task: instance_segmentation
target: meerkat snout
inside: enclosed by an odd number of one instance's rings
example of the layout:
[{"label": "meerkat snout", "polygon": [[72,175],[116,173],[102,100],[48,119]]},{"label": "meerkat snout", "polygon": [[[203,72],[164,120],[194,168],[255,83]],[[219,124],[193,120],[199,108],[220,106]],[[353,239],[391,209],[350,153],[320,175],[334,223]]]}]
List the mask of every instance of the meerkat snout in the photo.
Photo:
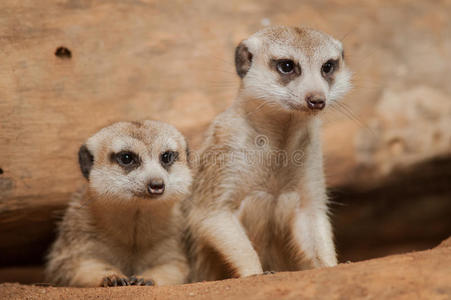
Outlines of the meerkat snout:
[{"label": "meerkat snout", "polygon": [[165,184],[163,180],[161,179],[154,179],[150,181],[147,187],[147,190],[151,197],[152,196],[158,196],[163,194],[165,189]]},{"label": "meerkat snout", "polygon": [[320,110],[324,109],[325,105],[326,105],[326,101],[324,93],[320,92],[313,92],[315,93],[310,93],[306,95],[305,100],[309,109],[314,110]]}]

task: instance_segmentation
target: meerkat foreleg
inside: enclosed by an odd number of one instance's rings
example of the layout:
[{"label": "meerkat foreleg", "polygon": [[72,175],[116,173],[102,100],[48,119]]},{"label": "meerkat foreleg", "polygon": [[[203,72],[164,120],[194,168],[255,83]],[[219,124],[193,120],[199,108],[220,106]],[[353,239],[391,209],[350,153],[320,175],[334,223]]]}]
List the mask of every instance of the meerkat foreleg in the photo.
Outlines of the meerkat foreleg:
[{"label": "meerkat foreleg", "polygon": [[70,280],[69,285],[72,286],[88,287],[109,286],[118,286],[129,285],[127,277],[117,268],[101,261],[97,259],[91,258],[93,259],[85,259],[80,261],[77,266],[74,270],[73,276]]},{"label": "meerkat foreleg", "polygon": [[308,209],[299,209],[296,211],[292,225],[292,234],[294,241],[302,251],[303,258],[311,261],[313,267],[326,267],[335,266],[337,262],[335,249],[333,241],[331,225],[328,217],[326,209],[316,209],[310,208]]},{"label": "meerkat foreleg", "polygon": [[333,242],[331,226],[327,214],[327,208],[325,205],[313,206],[297,192],[283,193],[279,198],[275,213],[278,223],[279,232],[286,232],[288,229],[289,243],[283,247],[287,247],[293,259],[291,263],[295,263],[299,269],[329,266],[333,266],[337,264],[335,250]]},{"label": "meerkat foreleg", "polygon": [[197,235],[202,238],[202,242],[212,247],[219,252],[233,271],[235,276],[239,277],[243,277],[262,273],[262,267],[257,253],[254,249],[243,227],[236,216],[228,211],[212,213],[196,212],[196,215],[204,216],[208,214],[208,217],[203,218],[195,227],[197,231]]},{"label": "meerkat foreleg", "polygon": [[168,263],[156,266],[146,270],[135,276],[138,278],[142,278],[145,280],[151,280],[156,285],[166,285],[183,284],[186,280],[188,269],[185,262],[173,261]]}]

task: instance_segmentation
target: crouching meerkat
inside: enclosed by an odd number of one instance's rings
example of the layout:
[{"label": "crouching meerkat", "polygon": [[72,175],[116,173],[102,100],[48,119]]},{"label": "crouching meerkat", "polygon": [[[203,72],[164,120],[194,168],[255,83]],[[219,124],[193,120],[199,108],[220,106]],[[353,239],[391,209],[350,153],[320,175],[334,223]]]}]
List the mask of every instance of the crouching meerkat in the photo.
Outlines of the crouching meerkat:
[{"label": "crouching meerkat", "polygon": [[200,159],[193,185],[193,194],[183,202],[183,210],[188,222],[187,248],[191,267],[191,281],[198,281],[247,276],[268,271],[290,271],[327,266],[335,266],[337,262],[328,212],[320,132],[320,115],[328,105],[342,97],[350,88],[351,73],[345,65],[342,44],[327,34],[311,29],[279,26],[265,28],[240,43],[235,52],[236,70],[241,80],[238,96],[231,107],[215,119],[208,130],[206,139],[200,153]]},{"label": "crouching meerkat", "polygon": [[59,227],[58,236],[49,253],[46,274],[50,283],[57,285],[87,287],[96,286],[139,285],[164,285],[185,283],[189,270],[182,244],[182,226],[179,202],[189,194],[192,180],[192,175],[188,163],[187,143],[181,133],[171,125],[155,121],[142,122],[120,122],[104,128],[88,139],[79,151],[79,161],[82,173],[88,180],[88,185],[82,196],[72,200]]}]

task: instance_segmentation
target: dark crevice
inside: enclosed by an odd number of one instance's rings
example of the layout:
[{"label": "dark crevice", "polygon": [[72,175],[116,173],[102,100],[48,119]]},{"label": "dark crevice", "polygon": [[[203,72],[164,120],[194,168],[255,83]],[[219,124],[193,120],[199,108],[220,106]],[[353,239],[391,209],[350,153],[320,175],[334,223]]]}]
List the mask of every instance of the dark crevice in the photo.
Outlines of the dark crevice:
[{"label": "dark crevice", "polygon": [[331,191],[331,207],[337,248],[339,255],[340,261],[352,260],[353,261],[385,256],[389,254],[425,249],[434,247],[451,234],[451,200],[451,185],[449,181],[451,174],[451,157],[433,159],[413,166],[401,172],[396,172],[383,181],[373,187],[362,190],[356,186],[342,187]]}]

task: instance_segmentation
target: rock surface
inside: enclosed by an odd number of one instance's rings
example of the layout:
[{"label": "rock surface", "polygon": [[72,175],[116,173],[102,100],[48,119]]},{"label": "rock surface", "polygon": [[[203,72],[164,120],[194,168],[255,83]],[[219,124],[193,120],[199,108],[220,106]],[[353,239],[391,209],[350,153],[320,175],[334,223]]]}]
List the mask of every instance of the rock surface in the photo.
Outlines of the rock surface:
[{"label": "rock surface", "polygon": [[140,299],[273,299],[427,299],[451,299],[451,238],[435,249],[426,251],[392,256],[358,263],[342,264],[336,267],[298,272],[290,272],[213,282],[208,282],[177,286],[159,287],[127,287],[105,288],[63,288],[32,286],[13,284],[0,284],[0,298],[7,299],[119,299],[127,298]]}]

